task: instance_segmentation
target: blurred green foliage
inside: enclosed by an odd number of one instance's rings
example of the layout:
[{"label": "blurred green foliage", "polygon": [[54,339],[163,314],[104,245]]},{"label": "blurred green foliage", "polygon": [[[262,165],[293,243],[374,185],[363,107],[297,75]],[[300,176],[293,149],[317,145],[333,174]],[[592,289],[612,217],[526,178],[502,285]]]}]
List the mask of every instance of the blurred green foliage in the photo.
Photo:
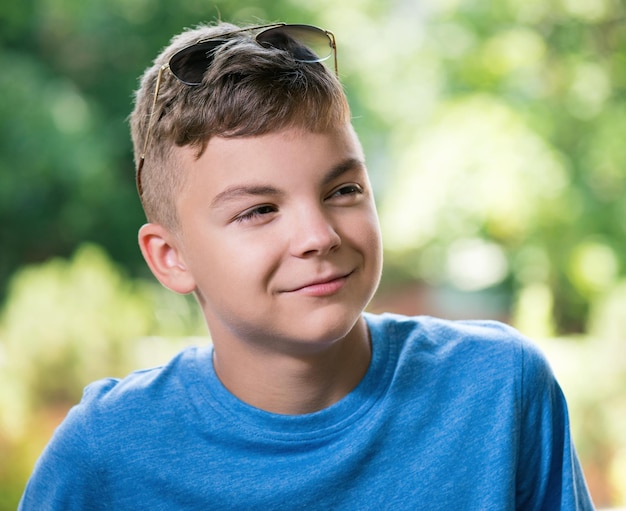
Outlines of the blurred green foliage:
[{"label": "blurred green foliage", "polygon": [[[626,32],[624,28],[625,8],[623,2],[582,0],[552,1],[505,0],[497,2],[449,1],[435,7],[430,1],[415,9],[429,11],[418,36],[406,37],[416,17],[399,18],[383,39],[394,63],[376,75],[375,95],[387,89],[387,96],[373,103],[392,121],[389,154],[394,170],[384,188],[382,219],[393,261],[401,268],[409,268],[415,276],[462,286],[480,286],[481,282],[466,282],[473,271],[459,255],[459,240],[496,242],[507,259],[506,271],[485,276],[484,285],[493,285],[499,276],[514,296],[537,283],[547,284],[552,303],[552,316],[557,332],[584,332],[591,303],[624,275],[626,256],[626,146],[622,141],[626,128]],[[393,53],[393,41],[412,42],[413,46]]]},{"label": "blurred green foliage", "polygon": [[244,2],[240,0],[113,0],[105,3],[70,0],[27,0],[0,4],[0,261],[0,511],[14,508],[32,465],[52,431],[88,381],[104,376],[121,376],[133,368],[161,362],[205,327],[193,302],[164,291],[151,280],[136,245],[136,230],[144,220],[136,194],[127,120],[138,76],[170,38],[184,27],[218,18],[243,23],[271,20],[314,23],[336,33],[340,68],[377,192],[386,248],[385,289],[411,280],[446,292],[440,314],[454,316],[459,309],[503,314],[525,332],[543,342],[571,403],[573,426],[597,505],[626,505],[626,366],[622,353],[626,338],[626,143],[626,6],[619,0],[342,0]]},{"label": "blurred green foliage", "polygon": [[13,277],[9,292],[10,299],[1,316],[3,358],[11,364],[0,376],[8,378],[0,388],[0,402],[13,404],[2,408],[1,425],[5,431],[19,431],[20,413],[10,413],[15,406],[35,409],[44,405],[63,405],[76,402],[86,381],[113,375],[123,375],[136,367],[137,361],[134,355],[141,344],[129,341],[156,335],[167,336],[188,336],[205,333],[198,308],[190,300],[176,300],[175,296],[149,281],[130,281],[121,270],[115,267],[100,248],[84,244],[70,260],[53,259],[41,265],[21,268]]}]

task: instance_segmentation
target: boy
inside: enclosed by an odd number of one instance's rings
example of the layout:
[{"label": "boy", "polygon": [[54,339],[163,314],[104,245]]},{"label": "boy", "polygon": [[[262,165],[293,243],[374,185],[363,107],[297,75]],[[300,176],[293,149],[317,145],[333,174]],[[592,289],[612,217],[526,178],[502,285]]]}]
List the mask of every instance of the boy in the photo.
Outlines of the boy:
[{"label": "boy", "polygon": [[380,231],[361,146],[351,126],[347,101],[335,73],[319,62],[337,62],[334,35],[314,27],[282,24],[244,29],[223,24],[187,31],[175,38],[144,75],[131,119],[139,193],[149,222],[139,231],[139,244],[150,269],[162,284],[178,293],[194,293],[205,315],[213,346],[185,350],[167,365],[92,384],[57,432],[39,461],[21,502],[21,509],[168,509],[270,510],[275,509],[379,509],[564,510],[593,509],[570,437],[565,400],[546,362],[534,346],[509,327],[493,322],[458,322],[363,313],[379,282],[382,262]]}]

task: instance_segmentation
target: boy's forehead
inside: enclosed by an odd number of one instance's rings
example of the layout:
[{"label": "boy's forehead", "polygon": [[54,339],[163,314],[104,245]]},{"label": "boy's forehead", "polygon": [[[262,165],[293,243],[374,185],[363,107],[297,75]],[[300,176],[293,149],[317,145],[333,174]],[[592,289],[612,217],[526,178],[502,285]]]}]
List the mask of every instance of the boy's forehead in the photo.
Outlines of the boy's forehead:
[{"label": "boy's forehead", "polygon": [[259,189],[271,182],[281,189],[294,179],[301,182],[307,181],[322,184],[329,182],[350,171],[366,172],[362,148],[350,126],[328,132],[316,133],[294,128],[266,134],[244,137],[213,137],[207,144],[202,154],[190,147],[177,148],[182,168],[179,170],[185,174],[186,189],[201,185],[209,186],[214,195],[222,194],[227,188],[239,188],[243,185]]},{"label": "boy's forehead", "polygon": [[[251,136],[235,137],[214,136],[206,144],[202,151],[189,147],[179,148],[183,165],[187,168],[200,166],[215,169],[226,167],[231,171],[248,170],[251,165],[257,168],[267,166],[296,165],[300,166],[315,162],[333,167],[338,161],[350,158],[356,161],[364,158],[361,145],[353,129],[349,126],[322,132],[313,132],[298,128],[288,128],[280,131]],[[321,165],[320,172],[324,171],[324,165]]]}]

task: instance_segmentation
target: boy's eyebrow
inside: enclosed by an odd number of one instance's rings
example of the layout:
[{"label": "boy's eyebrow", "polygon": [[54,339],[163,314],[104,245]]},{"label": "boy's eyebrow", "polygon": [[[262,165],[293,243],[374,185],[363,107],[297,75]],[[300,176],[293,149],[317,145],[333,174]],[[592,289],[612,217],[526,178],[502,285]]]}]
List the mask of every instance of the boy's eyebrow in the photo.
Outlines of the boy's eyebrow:
[{"label": "boy's eyebrow", "polygon": [[211,207],[214,207],[223,202],[227,202],[245,196],[266,195],[264,196],[271,195],[276,196],[283,195],[283,192],[271,186],[257,185],[237,185],[227,188],[215,196],[210,203]]},{"label": "boy's eyebrow", "polygon": [[[246,196],[279,196],[284,195],[283,191],[272,186],[260,185],[236,185],[227,188],[215,196],[210,203],[210,207],[215,207],[222,203],[237,199]],[[322,180],[323,185],[328,184],[350,170],[365,169],[365,164],[361,159],[355,158],[349,158],[332,167],[327,173]]]},{"label": "boy's eyebrow", "polygon": [[365,169],[365,164],[363,160],[356,158],[347,158],[347,159],[332,167],[327,173],[324,177],[322,184],[328,184],[342,175],[347,172],[353,170],[360,170]]}]

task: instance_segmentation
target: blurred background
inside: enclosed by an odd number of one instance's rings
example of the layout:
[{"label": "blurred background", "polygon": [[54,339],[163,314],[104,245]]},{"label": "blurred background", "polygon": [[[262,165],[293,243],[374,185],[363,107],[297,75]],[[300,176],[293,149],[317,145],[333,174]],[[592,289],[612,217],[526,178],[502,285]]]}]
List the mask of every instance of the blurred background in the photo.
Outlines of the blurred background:
[{"label": "blurred background", "polygon": [[24,0],[0,4],[0,422],[0,511],[14,509],[33,465],[53,431],[90,381],[162,362],[186,344],[206,342],[204,325],[192,300],[164,291],[149,274],[137,247],[136,232],[144,219],[136,194],[127,120],[138,77],[174,33],[203,21],[223,20],[244,23],[278,20],[319,25],[336,33],[340,68],[377,193],[386,250],[385,277],[370,309],[457,318],[484,317],[505,320],[536,340],[547,354],[569,400],[574,438],[597,507],[626,506],[626,8],[622,0],[328,0],[267,0],[254,2],[235,0]]}]

